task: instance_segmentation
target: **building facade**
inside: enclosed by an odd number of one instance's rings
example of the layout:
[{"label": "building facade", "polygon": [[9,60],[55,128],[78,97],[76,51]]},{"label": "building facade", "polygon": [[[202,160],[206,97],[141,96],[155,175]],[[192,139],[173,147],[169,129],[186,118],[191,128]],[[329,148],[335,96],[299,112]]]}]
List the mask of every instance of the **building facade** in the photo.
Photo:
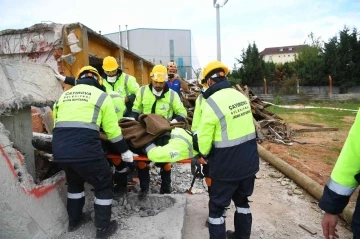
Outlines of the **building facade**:
[{"label": "building facade", "polygon": [[287,62],[291,62],[295,61],[296,56],[301,49],[303,49],[304,45],[295,45],[293,46],[287,46],[277,47],[265,48],[261,53],[260,51],[260,56],[262,57],[265,62],[273,62],[277,64],[283,64]]},{"label": "building facade", "polygon": [[133,29],[119,32],[104,34],[104,36],[132,52],[153,63],[154,64],[161,64],[166,65],[170,61],[176,62],[178,66],[178,73],[182,78],[189,79],[193,76],[192,47],[192,36],[190,30],[172,29],[161,29],[139,28],[137,29]]}]

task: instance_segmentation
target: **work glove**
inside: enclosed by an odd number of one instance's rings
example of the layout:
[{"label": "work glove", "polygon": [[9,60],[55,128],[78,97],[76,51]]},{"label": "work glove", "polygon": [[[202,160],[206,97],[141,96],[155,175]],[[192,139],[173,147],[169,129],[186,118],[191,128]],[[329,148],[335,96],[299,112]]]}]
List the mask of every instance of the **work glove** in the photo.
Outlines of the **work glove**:
[{"label": "work glove", "polygon": [[133,162],[133,157],[134,155],[132,151],[128,150],[127,151],[121,154],[121,157],[124,162],[129,162],[129,163]]},{"label": "work glove", "polygon": [[174,119],[169,122],[171,123],[175,123],[179,122],[175,119]]},{"label": "work glove", "polygon": [[55,72],[55,77],[59,80],[64,82],[66,77],[57,72]]}]

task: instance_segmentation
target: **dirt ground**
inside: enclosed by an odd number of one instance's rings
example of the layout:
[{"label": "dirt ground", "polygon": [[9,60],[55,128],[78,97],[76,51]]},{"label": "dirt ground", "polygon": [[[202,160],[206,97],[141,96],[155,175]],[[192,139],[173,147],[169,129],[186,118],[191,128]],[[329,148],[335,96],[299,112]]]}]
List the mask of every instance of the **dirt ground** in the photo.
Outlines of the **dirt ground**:
[{"label": "dirt ground", "polygon": [[[275,173],[279,172],[267,163],[262,160],[260,168],[255,184],[255,188],[253,196],[249,198],[253,218],[252,233],[251,238],[256,239],[317,239],[323,238],[321,227],[321,222],[323,214],[317,205],[317,201],[297,186],[290,180],[283,177],[279,178],[270,177]],[[184,239],[205,239],[209,238],[208,229],[204,224],[208,214],[208,196],[203,194],[201,195],[188,195],[187,214],[185,220]],[[340,238],[347,239],[352,238],[352,234],[345,223],[341,221],[338,226]],[[228,229],[234,230],[233,221],[234,206],[232,204],[230,209],[227,213],[226,223]],[[314,235],[301,228],[298,224],[302,224],[311,229]]]},{"label": "dirt ground", "polygon": [[[294,142],[292,146],[288,146],[271,142],[263,142],[261,145],[266,149],[293,166],[320,184],[324,186],[327,182],[349,132],[350,126],[348,127],[342,127],[337,131],[314,132],[294,133],[293,138],[294,138],[307,143],[305,144],[301,144]],[[287,123],[295,130],[305,128],[310,128],[312,127],[303,126],[292,122],[288,119]],[[296,120],[297,122],[301,121],[311,123],[304,115],[296,114]],[[346,116],[342,119],[350,125],[354,122],[356,116]],[[357,192],[351,197],[350,205],[355,206]],[[336,125],[327,125],[323,124],[324,127],[336,127]]]}]

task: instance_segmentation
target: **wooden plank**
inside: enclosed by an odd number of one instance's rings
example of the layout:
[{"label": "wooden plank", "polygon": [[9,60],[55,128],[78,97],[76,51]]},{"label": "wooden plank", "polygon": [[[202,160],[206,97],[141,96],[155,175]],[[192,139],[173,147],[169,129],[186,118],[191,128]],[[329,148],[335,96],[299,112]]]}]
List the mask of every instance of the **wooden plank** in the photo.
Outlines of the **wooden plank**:
[{"label": "wooden plank", "polygon": [[261,110],[265,108],[261,105],[257,103],[253,102],[251,102],[251,105],[253,105],[257,108]]},{"label": "wooden plank", "polygon": [[311,127],[325,127],[323,125],[308,123],[296,123],[299,125]]},{"label": "wooden plank", "polygon": [[258,109],[255,109],[256,114],[264,118],[265,119],[269,119],[269,120],[273,119],[273,117],[266,114],[262,112]]},{"label": "wooden plank", "polygon": [[296,132],[314,132],[329,131],[337,131],[340,129],[338,128],[306,128],[302,129],[297,129]]}]

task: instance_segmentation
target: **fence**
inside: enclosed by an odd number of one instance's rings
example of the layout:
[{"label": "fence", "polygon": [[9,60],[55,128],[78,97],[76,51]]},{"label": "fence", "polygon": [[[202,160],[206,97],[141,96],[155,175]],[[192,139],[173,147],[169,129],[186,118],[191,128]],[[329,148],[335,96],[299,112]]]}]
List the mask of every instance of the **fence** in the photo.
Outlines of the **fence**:
[{"label": "fence", "polygon": [[[280,96],[281,101],[285,102],[304,101],[339,101],[356,100],[360,100],[360,93],[353,93],[351,94],[306,94],[286,95]],[[278,98],[277,97],[277,96],[270,94],[257,94],[257,95],[261,100],[266,101],[273,101]]]},{"label": "fence", "polygon": [[[300,86],[299,91],[303,94],[323,94],[325,95],[329,93],[329,86]],[[250,87],[254,94],[263,94],[264,92],[264,87],[260,86],[261,87],[257,86],[258,87]],[[347,93],[360,93],[360,86],[356,86],[354,87],[348,88]],[[276,90],[274,87],[270,86],[268,86],[268,94],[275,94]],[[339,94],[339,88],[340,87],[334,86],[332,88],[332,93],[335,94]]]}]

